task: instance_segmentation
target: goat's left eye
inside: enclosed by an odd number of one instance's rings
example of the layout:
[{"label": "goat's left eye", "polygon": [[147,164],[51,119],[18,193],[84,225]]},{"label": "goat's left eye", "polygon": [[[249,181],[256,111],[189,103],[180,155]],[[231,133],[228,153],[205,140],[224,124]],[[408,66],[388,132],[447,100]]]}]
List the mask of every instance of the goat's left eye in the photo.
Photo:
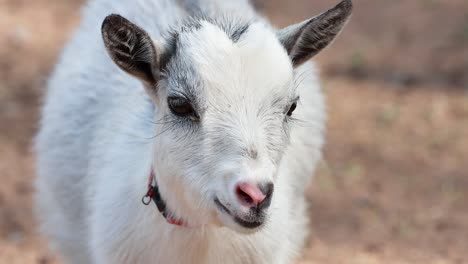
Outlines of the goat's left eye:
[{"label": "goat's left eye", "polygon": [[291,106],[287,113],[287,116],[292,116],[292,115],[295,110],[297,106],[297,104],[295,101]]},{"label": "goat's left eye", "polygon": [[187,99],[180,97],[169,97],[168,100],[168,104],[169,108],[174,114],[178,116],[185,117],[189,116],[191,117],[198,118],[198,117],[195,111],[190,103]]}]

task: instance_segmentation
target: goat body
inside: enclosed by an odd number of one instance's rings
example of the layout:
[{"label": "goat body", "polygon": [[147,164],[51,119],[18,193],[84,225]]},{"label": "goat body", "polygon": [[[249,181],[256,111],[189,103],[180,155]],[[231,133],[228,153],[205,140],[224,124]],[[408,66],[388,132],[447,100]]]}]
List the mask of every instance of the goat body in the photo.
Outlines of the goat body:
[{"label": "goat body", "polygon": [[[325,117],[324,104],[317,77],[312,64],[306,61],[328,44],[339,31],[351,12],[351,1],[346,0],[322,15],[278,31],[256,13],[247,0],[230,1],[218,0],[134,0],[93,0],[84,8],[83,20],[74,37],[66,47],[50,79],[36,145],[38,155],[37,210],[43,233],[50,239],[52,247],[70,263],[289,263],[299,255],[307,235],[308,225],[304,192],[320,157]],[[163,198],[174,217],[183,220],[187,226],[183,227],[168,224],[156,208],[144,206],[140,200],[147,190],[147,180],[153,168]],[[267,196],[262,194],[264,182],[270,185],[268,204],[260,208],[260,204]]]}]

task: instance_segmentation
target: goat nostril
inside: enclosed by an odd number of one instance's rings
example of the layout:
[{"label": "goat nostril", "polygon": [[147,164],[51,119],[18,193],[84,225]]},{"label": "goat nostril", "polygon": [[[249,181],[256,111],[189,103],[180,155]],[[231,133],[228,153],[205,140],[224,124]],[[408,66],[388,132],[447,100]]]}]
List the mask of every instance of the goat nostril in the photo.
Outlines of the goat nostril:
[{"label": "goat nostril", "polygon": [[274,184],[270,182],[259,186],[259,188],[265,196],[266,197],[258,206],[259,209],[264,209],[269,207],[271,203],[273,193],[274,189]]},{"label": "goat nostril", "polygon": [[265,184],[259,185],[259,189],[263,192],[262,193],[268,197],[272,195],[274,188],[274,184],[271,182]]},{"label": "goat nostril", "polygon": [[240,200],[245,202],[246,204],[250,205],[254,203],[252,198],[239,187],[237,187],[236,193]]},{"label": "goat nostril", "polygon": [[244,205],[245,206],[252,207],[257,206],[264,201],[267,196],[261,190],[258,185],[250,184],[251,183],[242,182],[244,183],[239,183],[236,187],[236,195],[240,203]]}]

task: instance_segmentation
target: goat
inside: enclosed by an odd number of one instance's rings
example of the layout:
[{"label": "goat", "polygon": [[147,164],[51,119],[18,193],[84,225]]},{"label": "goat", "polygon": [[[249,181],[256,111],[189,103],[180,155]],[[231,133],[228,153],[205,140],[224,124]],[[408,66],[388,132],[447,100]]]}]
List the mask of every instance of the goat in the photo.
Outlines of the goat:
[{"label": "goat", "polygon": [[92,0],[84,9],[82,22],[73,38],[65,48],[49,80],[36,147],[37,154],[36,207],[42,231],[49,239],[52,247],[69,263],[289,263],[298,257],[307,237],[308,224],[304,192],[321,154],[325,116],[324,103],[314,65],[307,61],[325,48],[339,33],[350,16],[352,9],[352,0],[344,0],[330,10],[303,22],[278,30],[256,12],[247,0],[134,0]]}]

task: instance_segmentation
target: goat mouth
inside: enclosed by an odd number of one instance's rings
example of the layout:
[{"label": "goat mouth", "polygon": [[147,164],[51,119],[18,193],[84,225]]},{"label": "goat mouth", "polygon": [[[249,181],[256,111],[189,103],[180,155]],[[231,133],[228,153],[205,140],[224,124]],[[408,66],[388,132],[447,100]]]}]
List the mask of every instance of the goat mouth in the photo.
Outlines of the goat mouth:
[{"label": "goat mouth", "polygon": [[227,214],[232,217],[235,222],[241,226],[248,229],[252,229],[260,227],[264,222],[264,217],[260,217],[252,221],[245,220],[239,217],[240,216],[233,215],[229,209],[216,197],[214,201],[219,210]]},{"label": "goat mouth", "polygon": [[225,205],[221,203],[219,199],[216,197],[214,200],[215,203],[220,210],[230,215],[231,217],[232,215],[230,211]]}]

